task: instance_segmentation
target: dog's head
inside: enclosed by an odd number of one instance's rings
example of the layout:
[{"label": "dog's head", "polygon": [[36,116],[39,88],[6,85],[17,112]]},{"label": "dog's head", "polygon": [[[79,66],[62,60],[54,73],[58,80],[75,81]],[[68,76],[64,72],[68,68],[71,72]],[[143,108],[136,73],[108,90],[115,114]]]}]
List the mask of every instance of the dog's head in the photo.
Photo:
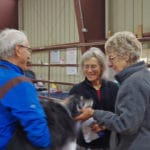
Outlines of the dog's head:
[{"label": "dog's head", "polygon": [[72,95],[73,96],[69,96],[67,99],[67,104],[66,102],[67,108],[68,108],[70,112],[72,117],[74,117],[78,115],[79,115],[80,111],[82,108],[91,107],[93,106],[93,100],[91,99],[86,99],[82,97],[84,96],[80,96]]}]

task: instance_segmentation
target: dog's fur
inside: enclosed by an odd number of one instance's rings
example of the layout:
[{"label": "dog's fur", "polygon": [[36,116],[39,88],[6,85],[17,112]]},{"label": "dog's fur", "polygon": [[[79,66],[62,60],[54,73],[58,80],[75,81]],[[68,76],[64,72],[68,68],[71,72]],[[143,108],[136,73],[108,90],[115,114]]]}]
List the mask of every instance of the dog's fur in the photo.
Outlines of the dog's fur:
[{"label": "dog's fur", "polygon": [[[78,113],[79,115],[79,110],[83,107],[90,105],[89,101],[85,101],[81,98],[74,96],[70,96],[66,101],[61,103],[55,102],[52,100],[42,100],[41,103],[47,116],[48,126],[49,126],[52,137],[52,142],[53,148],[50,150],[75,150],[76,148],[76,137],[77,135],[76,124],[72,116],[75,117]],[[41,150],[40,148],[36,148],[32,146],[28,140],[26,138],[24,133],[18,128],[15,134],[8,145],[7,150]]]}]

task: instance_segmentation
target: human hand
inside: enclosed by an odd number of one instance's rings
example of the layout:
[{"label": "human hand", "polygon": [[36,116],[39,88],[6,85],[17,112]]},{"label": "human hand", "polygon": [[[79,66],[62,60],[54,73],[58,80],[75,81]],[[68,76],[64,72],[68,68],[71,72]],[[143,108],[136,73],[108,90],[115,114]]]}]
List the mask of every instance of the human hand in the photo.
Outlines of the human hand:
[{"label": "human hand", "polygon": [[80,110],[80,114],[74,118],[76,121],[84,121],[88,119],[93,116],[94,112],[94,110],[93,109],[88,107],[89,108],[84,108]]},{"label": "human hand", "polygon": [[97,133],[106,129],[106,127],[97,123],[93,123],[91,126],[91,130],[96,133]]}]

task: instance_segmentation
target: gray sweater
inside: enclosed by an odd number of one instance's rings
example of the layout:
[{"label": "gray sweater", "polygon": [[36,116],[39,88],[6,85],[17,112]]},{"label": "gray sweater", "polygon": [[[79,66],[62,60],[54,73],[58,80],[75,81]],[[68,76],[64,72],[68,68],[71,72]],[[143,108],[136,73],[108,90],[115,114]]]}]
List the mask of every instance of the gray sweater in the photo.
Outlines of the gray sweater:
[{"label": "gray sweater", "polygon": [[[109,112],[110,111],[95,110],[94,115],[94,119],[96,119],[100,124],[104,124],[107,128],[119,134],[119,142],[116,144],[116,148],[113,149],[116,150],[150,150],[150,143],[149,145],[150,139],[150,73],[147,68],[144,62],[139,62],[137,63],[132,65],[126,68],[122,71],[116,76],[117,81],[120,83],[120,87],[117,96],[115,111],[115,113]],[[118,136],[115,136],[115,138],[118,138]]]}]

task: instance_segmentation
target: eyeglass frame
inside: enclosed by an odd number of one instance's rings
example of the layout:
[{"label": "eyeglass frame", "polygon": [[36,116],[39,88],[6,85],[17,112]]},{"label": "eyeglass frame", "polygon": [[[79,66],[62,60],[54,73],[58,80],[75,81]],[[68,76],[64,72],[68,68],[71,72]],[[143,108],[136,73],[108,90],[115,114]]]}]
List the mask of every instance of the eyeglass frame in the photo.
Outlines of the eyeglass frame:
[{"label": "eyeglass frame", "polygon": [[101,65],[84,65],[81,67],[85,70],[90,70],[88,69],[95,70]]},{"label": "eyeglass frame", "polygon": [[19,46],[24,48],[29,49],[27,50],[31,53],[32,52],[32,48],[27,46],[21,45],[19,43]]},{"label": "eyeglass frame", "polygon": [[108,59],[110,62],[114,62],[114,61],[118,56],[117,54],[116,56],[110,57],[108,57]]}]

